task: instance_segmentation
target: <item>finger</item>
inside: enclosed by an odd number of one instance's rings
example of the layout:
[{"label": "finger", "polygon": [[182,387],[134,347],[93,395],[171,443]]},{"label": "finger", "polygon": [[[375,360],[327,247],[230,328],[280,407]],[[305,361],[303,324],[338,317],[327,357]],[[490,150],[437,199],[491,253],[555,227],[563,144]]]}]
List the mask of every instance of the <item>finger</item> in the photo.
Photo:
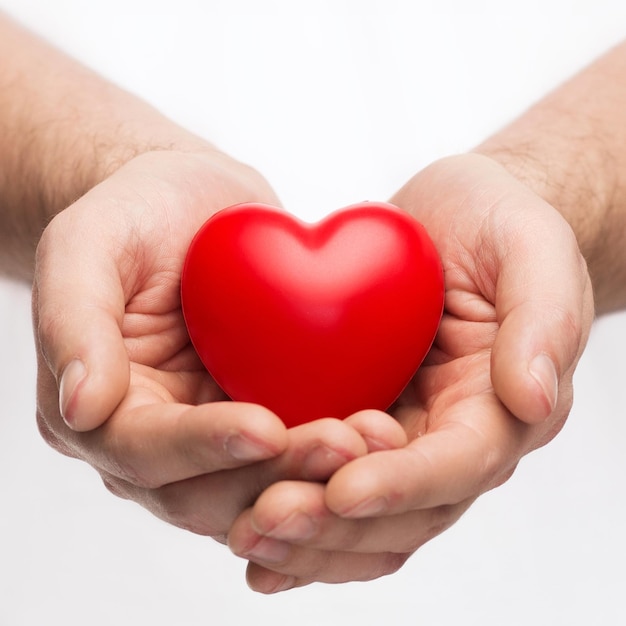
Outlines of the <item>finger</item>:
[{"label": "finger", "polygon": [[381,411],[373,410],[362,410],[346,418],[344,421],[349,424],[358,432],[359,432],[367,444],[369,452],[398,448],[406,445],[408,441],[406,433],[398,421],[388,414]]},{"label": "finger", "polygon": [[300,548],[292,548],[294,562],[306,564],[305,571],[301,576],[290,573],[292,569],[297,572],[301,569],[297,566],[290,566],[290,558],[283,567],[270,568],[253,562],[249,563],[246,573],[246,580],[250,588],[261,593],[273,593],[307,585],[317,582],[332,584],[351,582],[366,582],[395,573],[400,569],[411,555],[391,553],[368,554],[348,553],[329,553]]},{"label": "finger", "polygon": [[118,411],[100,429],[77,435],[83,457],[95,467],[112,476],[142,488],[152,489],[205,474],[234,468],[277,456],[285,450],[288,442],[287,430],[276,415],[257,405],[228,402],[215,402],[194,407],[171,403],[148,404],[128,411]]},{"label": "finger", "polygon": [[129,361],[120,330],[125,304],[118,271],[111,256],[107,255],[97,240],[99,233],[80,228],[69,209],[67,214],[61,214],[54,220],[43,235],[38,249],[36,276],[33,293],[33,315],[37,347],[57,382],[59,397],[59,409],[68,426],[79,431],[89,430],[98,426],[111,414],[124,396],[129,384]]},{"label": "finger", "polygon": [[297,558],[304,563],[308,563],[308,569],[311,575],[299,576],[274,570],[253,562],[249,563],[246,572],[246,581],[251,589],[260,593],[271,594],[319,582],[330,584],[336,584],[350,582],[366,582],[395,573],[401,568],[411,555],[407,554],[384,553],[380,554],[326,553],[301,548]]},{"label": "finger", "polygon": [[529,447],[535,435],[530,427],[510,415],[492,394],[485,393],[477,399],[461,400],[448,410],[443,426],[417,438],[404,448],[376,453],[354,461],[334,474],[327,486],[326,501],[329,508],[341,517],[364,518],[400,514],[408,511],[458,503],[478,495],[502,483],[511,475],[517,462]]},{"label": "finger", "polygon": [[[246,510],[236,522],[229,536],[229,545],[232,549],[231,536],[234,532],[238,533],[241,544],[238,554],[244,558],[251,557],[247,578],[249,586],[258,591],[271,592],[295,586],[300,586],[313,582],[338,583],[350,581],[362,581],[371,580],[395,572],[405,562],[409,555],[390,552],[382,553],[329,552],[293,545],[285,542],[251,533],[244,538],[243,533],[237,526],[250,527],[248,516],[250,512]],[[279,576],[268,576],[270,570]],[[286,586],[280,582],[285,579],[289,581]]]},{"label": "finger", "polygon": [[260,493],[271,484],[280,480],[292,479],[315,481],[324,481],[346,463],[367,453],[367,447],[362,437],[346,423],[332,419],[323,419],[289,429],[287,449],[278,457],[255,464],[228,471],[216,472],[150,489],[113,478],[107,479],[112,487],[127,498],[137,502],[165,521],[199,534],[214,536],[226,534],[237,516],[245,509],[251,506]]},{"label": "finger", "polygon": [[387,552],[402,553],[412,552],[456,522],[469,506],[472,500],[457,504],[413,511],[401,515],[364,519],[345,519],[336,515],[326,506],[324,485],[292,481],[283,481],[270,486],[256,501],[249,514],[236,522],[229,534],[229,546],[234,553],[250,560],[259,562],[259,555],[255,554],[256,535],[259,541],[262,537],[319,550],[348,552],[377,553]]},{"label": "finger", "polygon": [[[532,424],[546,420],[559,405],[566,414],[571,406],[570,380],[573,370],[582,352],[594,314],[590,282],[585,264],[572,231],[560,215],[548,205],[535,198],[530,198],[528,205],[524,206],[523,232],[500,238],[502,248],[498,252],[501,262],[496,294],[496,303],[499,327],[492,354],[492,379],[496,392],[510,411],[520,419]],[[511,206],[510,212],[520,211],[520,206]]]},{"label": "finger", "polygon": [[[432,165],[409,182],[392,201],[409,208],[429,227],[446,266],[446,310],[456,295],[454,282],[461,280],[461,292],[471,299],[463,302],[463,320],[491,321],[490,304],[496,309],[497,337],[493,346],[492,373],[494,389],[510,411],[518,418],[531,424],[543,421],[559,407],[565,414],[571,401],[571,375],[586,340],[593,314],[590,283],[582,256],[570,227],[559,213],[509,174],[505,169],[488,158],[474,154],[448,158]],[[455,228],[455,221],[441,218],[445,213],[454,218],[461,209],[463,213],[462,228]],[[482,339],[487,340],[493,326],[490,322]],[[471,298],[471,293],[478,293],[481,297]]]}]

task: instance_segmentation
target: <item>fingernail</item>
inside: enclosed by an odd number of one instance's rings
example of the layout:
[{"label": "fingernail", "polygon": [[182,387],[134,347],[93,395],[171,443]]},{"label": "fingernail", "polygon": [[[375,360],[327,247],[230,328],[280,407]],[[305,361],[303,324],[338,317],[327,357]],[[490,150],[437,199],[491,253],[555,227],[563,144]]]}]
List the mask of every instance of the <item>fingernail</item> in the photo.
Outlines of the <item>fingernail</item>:
[{"label": "fingernail", "polygon": [[382,514],[386,512],[388,508],[388,503],[386,498],[382,497],[373,497],[375,498],[368,499],[358,504],[343,512],[341,516],[353,518],[361,518],[374,517]]},{"label": "fingernail", "polygon": [[550,414],[556,407],[558,392],[558,376],[556,368],[551,358],[543,352],[532,359],[529,365],[529,372],[533,378],[537,381],[543,391],[547,402],[550,408]]},{"label": "fingernail", "polygon": [[68,363],[62,374],[59,389],[59,404],[60,412],[67,425],[71,427],[74,420],[73,409],[72,405],[76,395],[78,388],[82,381],[86,378],[87,372],[85,365],[80,359],[74,359]]},{"label": "fingernail", "polygon": [[318,526],[316,522],[308,515],[300,511],[295,511],[273,529],[267,533],[270,536],[281,540],[292,541],[302,541],[310,539],[317,532]]},{"label": "fingernail", "polygon": [[237,434],[229,436],[224,443],[224,448],[234,459],[242,461],[253,461],[265,459],[272,456],[272,451],[267,447],[261,443],[253,440],[245,435],[241,434]]},{"label": "fingernail", "polygon": [[245,557],[255,562],[259,561],[274,564],[284,562],[289,555],[290,547],[288,543],[275,539],[266,537],[262,537],[250,550],[246,552]]}]

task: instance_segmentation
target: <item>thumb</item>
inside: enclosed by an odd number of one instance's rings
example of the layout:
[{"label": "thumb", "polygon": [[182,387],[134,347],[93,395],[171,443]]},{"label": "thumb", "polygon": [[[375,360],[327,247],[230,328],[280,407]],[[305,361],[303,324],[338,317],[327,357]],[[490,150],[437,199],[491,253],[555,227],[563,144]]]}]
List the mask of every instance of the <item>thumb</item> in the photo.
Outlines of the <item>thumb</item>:
[{"label": "thumb", "polygon": [[[128,357],[120,330],[124,311],[124,296],[117,269],[112,259],[103,254],[98,255],[98,247],[92,245],[84,238],[71,238],[51,225],[52,233],[46,231],[39,244],[33,295],[33,313],[34,331],[40,367],[48,367],[57,384],[58,411],[70,428],[77,431],[87,431],[100,426],[110,416],[127,392],[130,378]],[[49,386],[40,385],[37,393],[47,395],[55,393]],[[54,398],[40,398],[39,407],[50,407]]]},{"label": "thumb", "polygon": [[507,238],[509,246],[502,258],[497,287],[496,304],[499,328],[491,356],[491,378],[496,393],[513,414],[523,421],[532,424],[545,420],[559,407],[572,408],[571,381],[575,367],[586,343],[594,314],[591,282],[574,236],[566,222],[550,207],[546,205],[536,221],[529,217],[526,236]]}]

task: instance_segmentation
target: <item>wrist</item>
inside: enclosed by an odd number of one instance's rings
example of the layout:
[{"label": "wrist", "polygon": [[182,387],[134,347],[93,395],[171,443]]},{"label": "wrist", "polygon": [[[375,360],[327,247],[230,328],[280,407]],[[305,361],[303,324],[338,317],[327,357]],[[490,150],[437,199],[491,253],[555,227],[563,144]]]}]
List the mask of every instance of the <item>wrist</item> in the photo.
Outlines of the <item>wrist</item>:
[{"label": "wrist", "polygon": [[0,70],[0,200],[0,272],[28,281],[32,274],[35,248],[42,231],[54,216],[120,167],[140,154],[156,150],[211,151],[212,147],[171,122],[143,101],[109,83],[0,14],[0,56],[8,60]]},{"label": "wrist", "polygon": [[611,139],[605,136],[601,123],[596,125],[593,119],[556,109],[550,111],[545,106],[539,111],[531,111],[511,126],[477,147],[474,151],[491,158],[551,205],[566,219],[576,236],[580,250],[586,262],[592,281],[597,312],[602,313],[626,306],[626,295],[615,289],[616,272],[620,273],[620,267],[626,277],[626,264],[616,257],[616,251],[622,248],[621,242],[626,234],[622,220],[616,218],[615,209],[624,188],[620,180],[618,157],[611,149]]},{"label": "wrist", "polygon": [[596,312],[601,313],[626,307],[626,188],[626,119],[623,114],[626,103],[626,83],[622,80],[626,67],[626,42],[613,49],[550,94],[511,125],[482,144],[476,150],[497,161],[557,209],[571,225],[588,266],[594,289]]},{"label": "wrist", "polygon": [[600,243],[602,227],[613,203],[616,191],[616,176],[612,157],[596,133],[590,128],[583,130],[582,124],[576,124],[577,136],[554,136],[549,128],[544,128],[530,120],[524,120],[504,133],[493,136],[474,150],[493,159],[561,213],[569,223],[576,234],[581,250],[588,261],[595,257]]},{"label": "wrist", "polygon": [[84,127],[73,135],[65,132],[64,123],[54,124],[40,134],[21,155],[19,169],[12,178],[14,186],[4,184],[2,195],[6,214],[3,218],[6,226],[4,251],[0,253],[0,264],[11,277],[30,280],[34,266],[35,251],[41,234],[49,222],[59,213],[132,160],[152,154],[169,151],[177,154],[212,155],[220,152],[209,144],[193,137],[165,120],[162,125],[148,127],[144,124],[128,125],[128,133],[120,124],[117,134],[109,133],[106,128]]},{"label": "wrist", "polygon": [[[48,220],[68,206],[131,160],[143,154],[162,151],[191,152],[211,152],[215,150],[209,143],[193,135],[166,118],[148,104],[85,70],[87,76],[80,81],[87,95],[83,100],[77,96],[71,104],[59,103],[57,110],[63,113],[46,126],[24,153],[28,162],[23,164],[23,172],[31,178],[38,197],[30,199]],[[79,83],[79,77],[73,77],[73,83]],[[22,186],[22,194],[29,188]]]}]

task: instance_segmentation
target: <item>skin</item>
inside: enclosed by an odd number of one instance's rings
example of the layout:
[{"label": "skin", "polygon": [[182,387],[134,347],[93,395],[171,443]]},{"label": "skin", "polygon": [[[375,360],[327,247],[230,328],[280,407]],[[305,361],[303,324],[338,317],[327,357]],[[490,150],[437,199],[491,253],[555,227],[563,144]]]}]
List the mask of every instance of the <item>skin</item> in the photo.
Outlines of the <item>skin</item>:
[{"label": "skin", "polygon": [[44,439],[59,452],[84,460],[94,467],[112,493],[134,500],[170,523],[223,541],[233,521],[266,486],[280,479],[325,480],[341,465],[372,450],[404,445],[406,437],[400,426],[364,413],[344,422],[329,419],[289,432],[277,417],[261,407],[228,402],[199,363],[189,343],[180,310],[179,276],[188,243],[200,225],[216,210],[243,200],[280,204],[271,187],[258,172],[169,121],[145,103],[105,81],[7,19],[0,16],[0,52],[7,61],[0,71],[0,268],[7,275],[33,284],[33,318],[38,361],[37,420]]},{"label": "skin", "polygon": [[[247,580],[254,589],[268,593],[316,581],[333,582],[369,579],[396,571],[420,546],[453,524],[478,496],[508,480],[522,456],[551,440],[564,424],[572,404],[572,376],[594,316],[590,281],[572,230],[559,213],[492,160],[476,154],[440,160],[416,176],[392,199],[422,220],[442,254],[446,279],[445,312],[435,345],[415,378],[391,413],[407,432],[408,446],[372,454],[341,467],[324,486],[292,481],[272,485],[235,523],[228,538],[232,551],[251,560]],[[264,545],[261,557],[254,551],[261,536],[273,539],[273,552]],[[541,378],[551,367],[554,378],[550,386]],[[554,268],[547,278],[542,267]]]},{"label": "skin", "polygon": [[253,590],[270,593],[319,581],[367,580],[396,571],[422,544],[454,523],[479,495],[507,480],[524,454],[550,441],[563,425],[572,403],[572,375],[587,339],[594,313],[590,276],[599,313],[624,306],[623,200],[624,122],[620,117],[626,98],[617,76],[623,75],[626,50],[617,48],[469,155],[444,159],[417,173],[391,200],[424,223],[439,249],[446,273],[446,311],[436,343],[425,364],[389,414],[367,410],[342,422],[328,418],[287,431],[277,417],[261,407],[227,402],[200,366],[184,332],[178,297],[178,279],[186,246],[201,223],[219,208],[239,201],[279,202],[259,173],[175,125],[143,102],[107,83],[5,19],[0,19],[0,52],[7,61],[0,72],[0,264],[7,275],[33,282],[33,315],[38,358],[38,422],[44,438],[59,451],[91,463],[114,494],[132,499],[171,524],[227,542],[234,553],[249,560],[248,581]]},{"label": "skin", "polygon": [[380,425],[356,417],[351,423],[328,419],[289,432],[276,416],[259,406],[228,402],[202,366],[190,344],[180,310],[179,279],[187,244],[208,213],[231,200],[213,192],[213,186],[227,185],[239,193],[237,177],[230,181],[221,167],[222,156],[158,152],[138,156],[53,219],[40,240],[33,292],[33,306],[38,352],[38,422],[45,439],[60,452],[85,460],[99,471],[107,487],[117,495],[134,500],[168,522],[193,531],[223,539],[235,517],[250,504],[267,484],[290,477],[324,480],[346,462],[368,452],[371,446],[403,445],[406,437],[398,425],[385,422]]},{"label": "skin", "polygon": [[[547,96],[511,124],[476,148],[473,154],[444,159],[419,172],[391,200],[424,222],[440,251],[446,272],[446,311],[434,349],[393,413],[404,427],[410,442],[405,448],[368,455],[343,466],[324,486],[292,481],[272,485],[235,523],[228,538],[232,551],[251,560],[247,574],[250,587],[268,594],[317,581],[335,582],[370,579],[396,571],[422,544],[454,523],[480,494],[505,482],[523,455],[553,439],[565,422],[572,403],[572,376],[595,316],[622,309],[626,303],[626,259],[623,243],[626,232],[626,118],[622,115],[626,105],[626,44],[619,45]],[[257,555],[254,549],[265,536],[273,541]]]}]

